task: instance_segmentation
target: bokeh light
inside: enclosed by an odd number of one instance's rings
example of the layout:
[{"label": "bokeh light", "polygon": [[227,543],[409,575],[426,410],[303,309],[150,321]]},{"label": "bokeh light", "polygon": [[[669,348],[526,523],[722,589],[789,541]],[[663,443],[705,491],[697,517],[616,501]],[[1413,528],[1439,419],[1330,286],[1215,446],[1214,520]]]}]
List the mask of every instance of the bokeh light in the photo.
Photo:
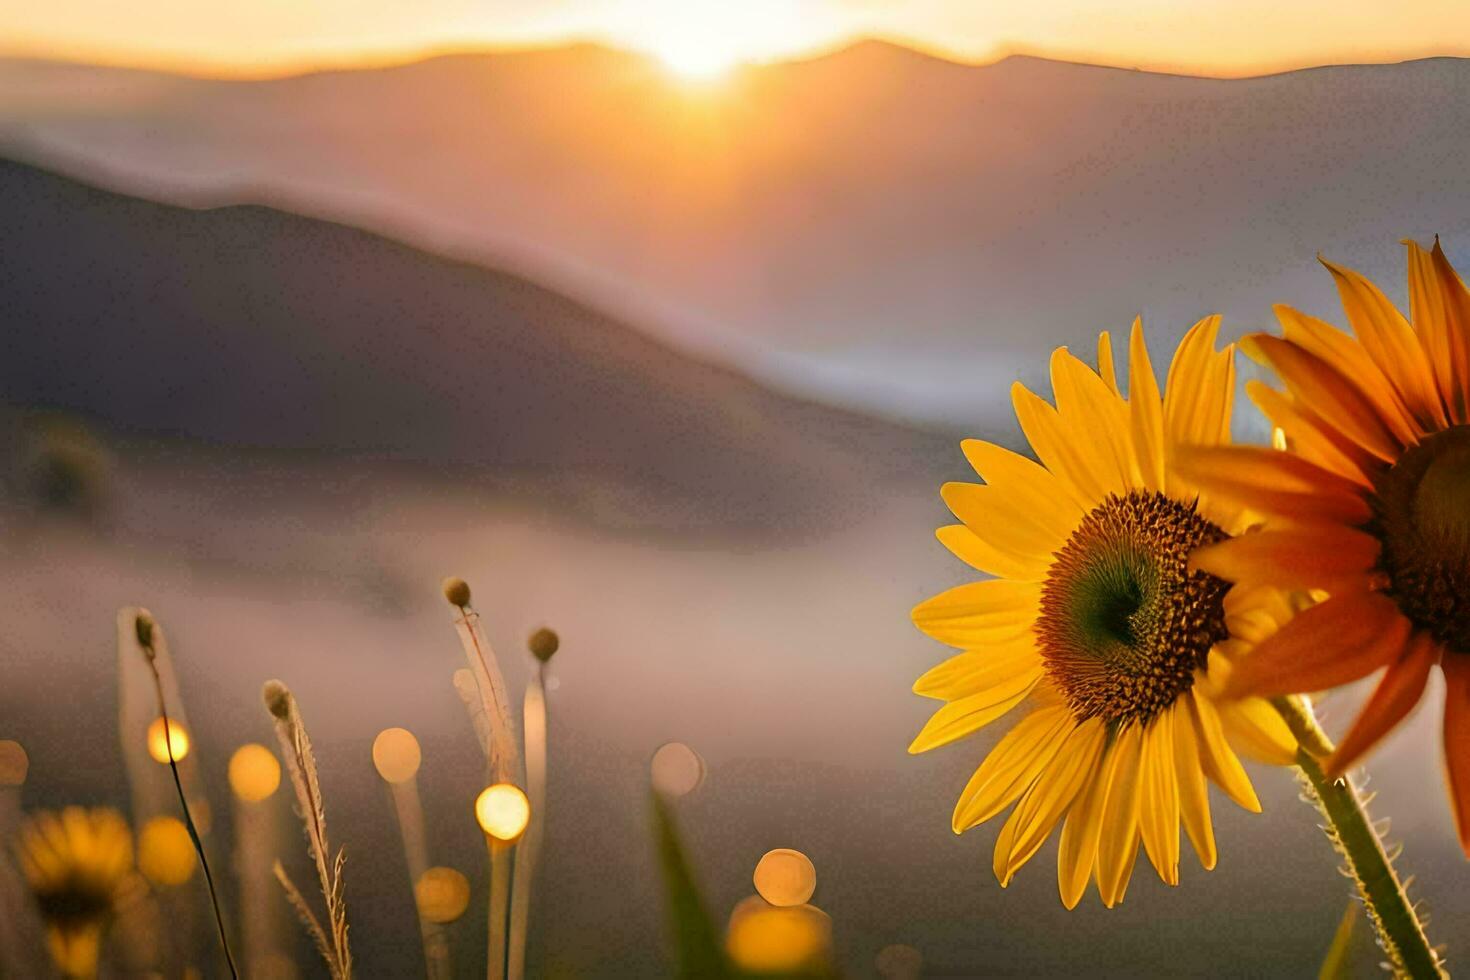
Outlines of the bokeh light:
[{"label": "bokeh light", "polygon": [[177,818],[169,816],[154,817],[146,823],[138,838],[138,867],[147,879],[156,885],[177,886],[187,882],[192,876],[197,863],[197,857],[185,824]]},{"label": "bokeh light", "polygon": [[753,875],[754,884],[759,895],[772,905],[780,907],[789,907],[803,905],[809,901],[815,891],[816,875],[814,865],[806,855],[794,849],[778,848],[767,852],[758,862]]},{"label": "bokeh light", "polygon": [[903,944],[895,944],[884,947],[876,956],[874,965],[877,973],[884,980],[918,980],[922,971],[922,955],[915,947]]},{"label": "bokeh light", "polygon": [[745,899],[732,911],[726,938],[726,950],[734,964],[742,971],[759,974],[788,974],[814,972],[831,959],[831,920],[825,913],[813,906],[775,907],[757,895]]},{"label": "bokeh light", "polygon": [[171,746],[173,762],[182,761],[189,753],[191,742],[187,728],[177,719],[171,716],[166,720],[161,715],[151,723],[147,732],[147,745],[150,756],[159,764],[169,764]]},{"label": "bokeh light", "polygon": [[421,751],[418,741],[412,733],[402,728],[389,728],[380,732],[373,743],[372,752],[374,764],[380,776],[389,783],[401,783],[411,779],[416,775],[421,763]]},{"label": "bokeh light", "polygon": [[520,788],[508,783],[498,783],[483,790],[475,802],[475,813],[481,828],[492,837],[504,841],[513,841],[523,833],[528,823],[530,815],[529,800]]},{"label": "bokeh light", "polygon": [[470,888],[467,878],[455,869],[441,866],[429,868],[419,879],[414,888],[415,900],[422,918],[430,922],[443,924],[455,921],[465,912],[470,898]]},{"label": "bokeh light", "polygon": [[0,740],[0,786],[19,786],[24,784],[28,774],[29,762],[27,754],[19,742],[12,740]]},{"label": "bokeh light", "polygon": [[652,783],[657,791],[666,796],[676,798],[690,793],[702,783],[705,775],[705,763],[699,754],[686,744],[679,742],[668,742],[658,748],[653,755],[650,766]]},{"label": "bokeh light", "polygon": [[274,754],[266,747],[257,743],[248,743],[238,748],[232,755],[228,765],[228,779],[231,787],[237,797],[248,802],[259,802],[271,796],[279,786],[281,773],[280,765]]}]

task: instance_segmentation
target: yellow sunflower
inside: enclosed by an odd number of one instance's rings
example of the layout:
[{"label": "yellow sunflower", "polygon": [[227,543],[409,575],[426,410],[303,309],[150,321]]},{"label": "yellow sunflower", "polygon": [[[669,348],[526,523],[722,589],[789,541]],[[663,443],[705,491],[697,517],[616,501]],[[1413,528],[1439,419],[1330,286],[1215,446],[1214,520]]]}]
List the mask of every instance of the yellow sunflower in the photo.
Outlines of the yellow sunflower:
[{"label": "yellow sunflower", "polygon": [[947,483],[941,495],[962,524],[941,528],[937,537],[958,557],[994,578],[958,586],[917,606],[913,622],[929,636],[964,651],[922,675],[914,692],[944,701],[909,749],[923,752],[966,736],[1024,703],[1025,714],[986,757],[960,796],[952,821],[956,834],[976,826],[1015,804],[996,841],[993,870],[1004,887],[1061,822],[1058,874],[1062,902],[1074,908],[1094,876],[1105,906],[1123,899],[1141,841],[1161,879],[1177,885],[1181,823],[1206,869],[1217,861],[1205,778],[1251,812],[1261,808],[1235,748],[1272,763],[1291,763],[1296,745],[1282,720],[1260,699],[1218,702],[1210,678],[1212,649],[1228,637],[1226,618],[1274,615],[1255,590],[1228,596],[1226,582],[1185,568],[1190,551],[1243,529],[1243,509],[1201,493],[1172,466],[1176,445],[1227,443],[1234,382],[1233,349],[1215,350],[1218,316],[1193,326],[1181,342],[1161,396],[1138,321],[1130,334],[1129,398],[1119,394],[1108,335],[1100,337],[1098,372],[1060,348],[1050,361],[1055,408],[1017,383],[1012,394],[1020,425],[1041,463],[986,442],[967,440],[963,452],[986,483]]},{"label": "yellow sunflower", "polygon": [[68,977],[95,977],[101,936],[112,917],[115,904],[133,867],[133,845],[127,824],[116,811],[106,808],[67,807],[59,814],[41,811],[22,826],[15,850],[19,865],[46,925],[49,946],[59,972]]},{"label": "yellow sunflower", "polygon": [[1436,242],[1431,252],[1407,242],[1411,320],[1404,317],[1374,284],[1352,271],[1324,262],[1336,282],[1354,337],[1285,306],[1275,308],[1285,336],[1254,335],[1248,348],[1282,377],[1285,393],[1256,382],[1247,388],[1256,404],[1284,433],[1291,452],[1240,447],[1189,450],[1182,463],[1215,496],[1253,507],[1267,518],[1262,532],[1204,549],[1196,557],[1197,566],[1229,580],[1322,591],[1330,597],[1299,615],[1239,662],[1228,684],[1231,691],[1262,695],[1321,690],[1385,670],[1377,686],[1326,767],[1338,776],[1408,714],[1420,699],[1433,665],[1439,663],[1447,682],[1443,734],[1450,792],[1462,845],[1470,856],[1470,295]]}]

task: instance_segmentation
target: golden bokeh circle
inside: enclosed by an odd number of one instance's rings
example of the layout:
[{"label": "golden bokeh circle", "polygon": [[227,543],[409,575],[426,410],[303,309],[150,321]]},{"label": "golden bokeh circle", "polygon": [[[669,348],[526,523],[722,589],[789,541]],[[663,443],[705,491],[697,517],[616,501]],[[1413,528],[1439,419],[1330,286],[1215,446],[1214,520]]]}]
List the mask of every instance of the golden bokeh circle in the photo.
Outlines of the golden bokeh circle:
[{"label": "golden bokeh circle", "polygon": [[477,820],[484,832],[501,841],[515,841],[524,831],[530,819],[530,806],[527,797],[519,787],[508,783],[499,783],[482,790],[475,802],[475,812]]},{"label": "golden bokeh circle", "polygon": [[780,907],[790,907],[802,905],[808,902],[814,893],[816,884],[816,872],[813,864],[807,856],[801,852],[790,848],[778,848],[767,852],[758,862],[753,875],[754,884],[759,895],[772,905]]},{"label": "golden bokeh circle", "polygon": [[191,739],[187,728],[178,719],[171,716],[166,719],[160,716],[149,725],[146,738],[149,755],[158,763],[166,765],[170,763],[170,747],[172,747],[172,758],[174,762],[182,761],[189,753],[191,746]]},{"label": "golden bokeh circle", "polygon": [[753,974],[801,974],[818,970],[831,959],[831,920],[825,913],[813,906],[775,907],[756,894],[744,900],[732,911],[726,938],[726,951],[738,969]]},{"label": "golden bokeh circle", "polygon": [[667,797],[675,798],[684,796],[696,789],[703,781],[706,771],[705,763],[700,755],[685,743],[675,741],[663,744],[653,754],[650,764],[650,776],[656,790]]},{"label": "golden bokeh circle", "polygon": [[415,900],[421,916],[427,921],[442,924],[453,922],[462,916],[466,909],[470,898],[470,886],[466,877],[455,869],[441,866],[429,868],[419,879],[414,888]]},{"label": "golden bokeh circle", "polygon": [[280,765],[274,754],[266,747],[257,743],[249,743],[239,747],[230,758],[228,766],[228,780],[235,795],[246,802],[259,802],[271,796],[279,786],[281,775]]},{"label": "golden bokeh circle", "polygon": [[137,860],[139,869],[151,883],[162,886],[176,886],[184,884],[192,877],[197,863],[197,856],[185,824],[177,818],[170,816],[161,816],[150,819],[139,834]]},{"label": "golden bokeh circle", "polygon": [[375,766],[380,776],[389,783],[401,783],[413,778],[421,765],[421,748],[415,736],[405,728],[387,728],[378,734],[372,746],[372,755]]}]

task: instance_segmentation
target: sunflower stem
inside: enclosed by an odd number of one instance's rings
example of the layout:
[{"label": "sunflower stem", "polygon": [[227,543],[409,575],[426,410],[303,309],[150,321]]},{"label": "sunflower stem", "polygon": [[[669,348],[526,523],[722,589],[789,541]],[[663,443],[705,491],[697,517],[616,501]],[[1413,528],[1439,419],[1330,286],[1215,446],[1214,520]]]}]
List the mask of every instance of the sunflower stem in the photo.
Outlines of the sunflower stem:
[{"label": "sunflower stem", "polygon": [[1378,937],[1379,944],[1389,958],[1396,976],[1415,979],[1445,977],[1438,956],[1429,941],[1368,813],[1366,802],[1350,777],[1328,778],[1321,762],[1333,752],[1333,744],[1318,723],[1308,698],[1301,696],[1274,699],[1274,705],[1300,743],[1297,760],[1307,792],[1327,821],[1324,831],[1345,860]]}]

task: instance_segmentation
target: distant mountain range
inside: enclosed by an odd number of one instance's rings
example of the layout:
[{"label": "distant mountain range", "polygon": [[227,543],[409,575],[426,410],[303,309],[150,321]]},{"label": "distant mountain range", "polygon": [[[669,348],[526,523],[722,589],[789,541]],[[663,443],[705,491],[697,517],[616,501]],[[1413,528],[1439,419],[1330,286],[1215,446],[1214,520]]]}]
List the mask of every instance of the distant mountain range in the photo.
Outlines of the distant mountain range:
[{"label": "distant mountain range", "polygon": [[1393,65],[1322,68],[1254,79],[1209,80],[1013,57],[989,66],[962,66],[888,44],[868,42],[815,59],[749,68],[716,83],[679,83],[648,59],[595,47],[448,56],[408,65],[258,81],[203,80],[136,71],[17,61],[0,63],[0,152],[143,197],[197,206],[260,202],[365,228],[447,255],[515,271],[620,315],[662,339],[800,392],[971,432],[1009,431],[1006,384],[1016,373],[1040,381],[1049,347],[1067,342],[1090,350],[1098,328],[1123,328],[1139,311],[1169,340],[1204,312],[1223,311],[1238,330],[1263,324],[1272,301],[1291,301],[1335,316],[1331,285],[1312,260],[1319,250],[1397,284],[1403,277],[1399,238],[1443,234],[1453,256],[1470,253],[1470,60],[1434,59]]},{"label": "distant mountain range", "polygon": [[194,211],[123,197],[17,164],[0,165],[0,403],[77,412],[124,433],[178,435],[234,447],[342,452],[383,458],[525,494],[549,509],[570,509],[605,526],[680,531],[793,532],[842,524],[896,481],[933,480],[937,461],[958,459],[950,440],[767,391],[736,373],[693,360],[604,315],[516,276],[435,257],[360,230],[253,206]]}]

